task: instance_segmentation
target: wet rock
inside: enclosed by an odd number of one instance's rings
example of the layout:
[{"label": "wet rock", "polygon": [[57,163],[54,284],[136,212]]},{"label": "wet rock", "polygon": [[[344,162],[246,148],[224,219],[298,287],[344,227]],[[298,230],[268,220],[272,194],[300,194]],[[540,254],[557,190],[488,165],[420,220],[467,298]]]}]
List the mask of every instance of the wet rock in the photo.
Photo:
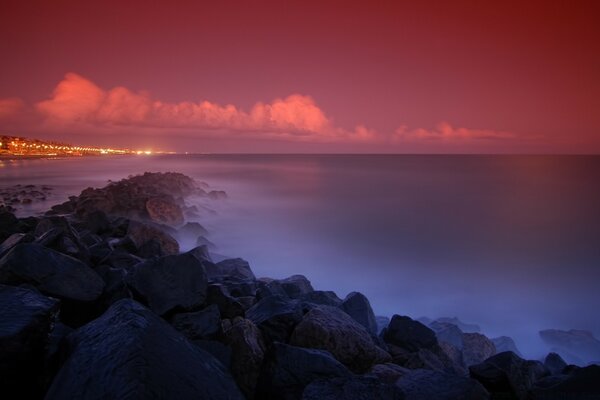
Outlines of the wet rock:
[{"label": "wet rock", "polygon": [[279,279],[279,283],[283,289],[290,298],[297,299],[301,298],[303,295],[313,291],[314,290],[310,282],[305,276],[301,275],[293,275],[293,276],[280,280]]},{"label": "wet rock", "polygon": [[437,345],[437,339],[434,331],[417,321],[412,320],[410,317],[404,316],[394,315],[391,320],[387,328],[384,329],[381,334],[385,342],[405,349],[409,351],[417,351],[422,348],[432,348]]},{"label": "wet rock", "polygon": [[544,365],[548,370],[551,375],[556,375],[561,374],[566,367],[567,367],[567,363],[556,353],[549,353],[546,357],[544,361]]},{"label": "wet rock", "polygon": [[147,200],[145,205],[150,219],[156,222],[173,226],[177,226],[183,224],[184,220],[183,213],[178,204],[170,197],[155,197]]},{"label": "wet rock", "polygon": [[179,331],[184,334],[189,340],[216,339],[222,336],[221,318],[218,307],[215,305],[211,305],[200,311],[175,314],[171,320],[171,324]]},{"label": "wet rock", "polygon": [[327,351],[303,348],[280,343],[274,343],[272,349],[268,355],[268,360],[261,378],[258,397],[273,399],[300,399],[304,389],[308,384],[317,379],[340,377],[347,377],[351,375],[350,371]]},{"label": "wet rock", "polygon": [[356,321],[362,325],[370,334],[377,335],[377,325],[374,314],[369,301],[362,293],[357,292],[349,293],[341,305],[341,309],[349,315]]},{"label": "wet rock", "polygon": [[372,399],[385,400],[403,400],[404,396],[400,388],[394,385],[389,384],[379,381],[376,377],[360,376],[353,376],[342,378],[335,378],[324,380],[315,380],[304,389],[302,400],[368,400]]},{"label": "wet rock", "polygon": [[241,390],[248,399],[253,399],[254,397],[262,363],[264,358],[266,348],[260,331],[252,321],[237,316],[224,331],[226,342],[232,349],[231,370],[233,375]]},{"label": "wet rock", "polygon": [[219,200],[228,198],[227,197],[227,195],[225,191],[219,190],[213,190],[207,193],[208,197],[214,200]]},{"label": "wet rock", "polygon": [[256,295],[259,300],[271,296],[278,296],[282,298],[289,298],[289,297],[281,284],[276,280],[265,278],[261,278],[257,281],[259,286]]},{"label": "wet rock", "polygon": [[489,394],[483,386],[476,380],[442,372],[424,369],[416,369],[403,374],[397,382],[397,386],[401,389],[405,396],[405,400],[427,400],[431,399],[442,400],[453,400],[457,399],[472,400],[482,400],[490,398]]},{"label": "wet rock", "polygon": [[127,235],[133,242],[137,248],[141,248],[151,242],[159,245],[161,253],[165,255],[173,255],[179,253],[179,244],[172,236],[160,229],[154,226],[136,221],[130,221],[128,228]]},{"label": "wet rock", "polygon": [[482,363],[469,367],[470,374],[471,378],[478,380],[490,393],[495,398],[501,398],[502,395],[508,398],[526,399],[528,392],[536,381],[549,374],[541,362],[524,360],[511,352],[503,352],[489,358]]},{"label": "wet rock", "polygon": [[7,253],[14,247],[18,244],[23,243],[30,243],[35,239],[32,235],[23,233],[15,233],[10,236],[0,244],[0,258]]},{"label": "wet rock", "polygon": [[497,353],[499,353],[507,351],[511,351],[521,357],[522,356],[516,345],[514,341],[511,337],[505,336],[501,336],[496,338],[492,338],[491,340],[496,348]]},{"label": "wet rock", "polygon": [[102,294],[104,283],[98,274],[85,264],[76,259],[34,243],[18,244],[0,260],[0,283],[13,285],[26,284],[31,284],[45,294],[55,297],[84,302],[94,301]]},{"label": "wet rock", "polygon": [[327,306],[318,306],[308,312],[294,330],[289,344],[303,347],[327,350],[339,361],[355,372],[366,372],[372,365],[392,360],[390,356],[376,345],[364,327],[338,308]]},{"label": "wet rock", "polygon": [[45,399],[84,398],[163,398],[168,394],[169,398],[188,399],[196,398],[211,399],[244,399],[228,371],[212,356],[190,342],[160,318],[133,300],[121,300],[113,305],[103,316],[79,329],[68,337],[69,351],[68,357],[53,382]]},{"label": "wet rock", "polygon": [[137,264],[127,276],[127,283],[136,295],[146,303],[150,309],[160,315],[164,315],[170,312],[189,311],[199,308],[205,302],[207,290],[207,280],[203,265],[198,259],[189,253],[178,255],[172,255],[150,260]]},{"label": "wet rock", "polygon": [[476,364],[480,363],[497,353],[496,349],[492,341],[482,334],[476,333],[465,333],[463,336],[463,358],[464,362],[467,367]]},{"label": "wet rock", "polygon": [[231,365],[232,351],[231,347],[219,341],[215,340],[194,340],[193,342],[194,344],[212,355],[218,360],[229,370],[231,369]]},{"label": "wet rock", "polygon": [[279,296],[270,296],[260,300],[256,304],[246,311],[246,317],[254,322],[261,330],[267,343],[275,341],[282,342],[288,342],[292,332],[296,325],[302,320],[303,316],[302,308],[299,302]]},{"label": "wet rock", "polygon": [[198,246],[187,252],[191,254],[193,254],[192,255],[205,264],[205,268],[206,270],[206,264],[210,263],[214,263],[208,249],[206,246]]},{"label": "wet rock", "polygon": [[0,388],[5,397],[16,393],[23,398],[39,397],[43,394],[44,378],[45,353],[48,343],[48,337],[57,314],[59,306],[59,301],[44,296],[33,290],[3,285],[0,285]]}]

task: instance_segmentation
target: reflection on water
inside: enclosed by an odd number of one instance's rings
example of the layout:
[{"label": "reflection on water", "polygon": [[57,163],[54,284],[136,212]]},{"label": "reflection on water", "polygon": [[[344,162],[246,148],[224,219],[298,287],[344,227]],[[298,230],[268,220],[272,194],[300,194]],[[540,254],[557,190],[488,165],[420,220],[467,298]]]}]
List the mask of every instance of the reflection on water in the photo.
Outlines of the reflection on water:
[{"label": "reflection on water", "polygon": [[0,170],[1,184],[28,183],[56,185],[60,194],[51,202],[58,202],[88,186],[102,186],[108,181],[147,171],[180,171],[227,191],[231,199],[218,206],[220,213],[205,222],[212,231],[210,239],[218,245],[221,253],[248,258],[257,275],[279,277],[300,273],[307,275],[317,289],[334,289],[341,297],[356,289],[368,295],[377,314],[399,313],[414,316],[455,316],[481,325],[489,335],[511,334],[534,356],[537,330],[548,327],[589,329],[600,335],[598,282],[600,277],[600,157],[588,156],[268,156],[252,155],[119,157],[54,160],[34,160],[6,163]]}]

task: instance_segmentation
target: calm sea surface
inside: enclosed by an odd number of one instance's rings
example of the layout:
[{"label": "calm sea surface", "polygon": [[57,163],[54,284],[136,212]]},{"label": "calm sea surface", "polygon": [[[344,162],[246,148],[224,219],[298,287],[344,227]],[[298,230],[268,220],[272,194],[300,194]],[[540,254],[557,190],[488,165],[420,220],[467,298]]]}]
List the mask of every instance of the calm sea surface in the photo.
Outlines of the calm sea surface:
[{"label": "calm sea surface", "polygon": [[[0,186],[32,183],[56,186],[57,190],[44,209],[86,188],[146,171],[181,171],[229,193],[229,199],[214,205],[219,214],[207,217],[205,223],[211,232],[209,239],[217,244],[219,253],[246,258],[258,276],[283,277],[298,273],[306,275],[317,289],[333,289],[342,297],[354,290],[367,294],[377,315],[405,314],[415,317],[459,316],[463,321],[478,323],[489,336],[511,334],[525,353],[534,357],[543,351],[537,338],[539,328],[586,329],[600,335],[600,156],[531,156],[319,155],[172,155],[44,160],[0,161]],[[35,206],[22,211],[22,215],[39,211]]]}]

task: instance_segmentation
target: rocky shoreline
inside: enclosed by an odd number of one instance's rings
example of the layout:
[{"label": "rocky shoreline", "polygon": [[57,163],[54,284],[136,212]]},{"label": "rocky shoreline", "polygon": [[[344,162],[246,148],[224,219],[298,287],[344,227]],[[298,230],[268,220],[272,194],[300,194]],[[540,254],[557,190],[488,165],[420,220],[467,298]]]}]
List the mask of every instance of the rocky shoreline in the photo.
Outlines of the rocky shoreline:
[{"label": "rocky shoreline", "polygon": [[[103,188],[89,188],[39,217],[17,218],[9,207],[0,207],[0,370],[2,394],[16,393],[18,398],[77,399],[109,398],[292,399],[600,399],[600,365],[581,367],[567,364],[558,354],[550,353],[543,362],[521,358],[509,337],[490,339],[453,320],[420,321],[398,314],[387,320],[375,316],[367,298],[355,291],[342,300],[332,291],[314,290],[308,278],[298,274],[285,279],[256,278],[248,263],[241,258],[217,259],[211,251],[207,230],[199,223],[205,210],[188,203],[190,197],[218,201],[226,197],[226,192],[208,190],[206,186],[178,173],[147,173],[111,183]],[[180,238],[194,236],[198,246],[187,252],[180,252]],[[546,333],[555,339],[560,333]]]}]

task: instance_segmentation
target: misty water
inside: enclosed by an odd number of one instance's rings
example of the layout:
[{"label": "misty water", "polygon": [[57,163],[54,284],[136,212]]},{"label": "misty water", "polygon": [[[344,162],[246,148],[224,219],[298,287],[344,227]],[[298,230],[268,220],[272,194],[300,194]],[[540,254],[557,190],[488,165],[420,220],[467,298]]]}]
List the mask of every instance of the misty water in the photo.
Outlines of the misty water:
[{"label": "misty water", "polygon": [[21,215],[34,214],[90,186],[104,186],[108,179],[115,180],[146,171],[179,171],[227,192],[229,199],[210,203],[217,214],[205,214],[201,221],[210,231],[209,239],[218,246],[217,253],[248,259],[257,276],[280,278],[296,274],[306,274],[316,289],[333,290],[342,298],[351,291],[359,291],[368,296],[377,315],[399,314],[420,317],[456,316],[465,322],[479,324],[487,336],[511,335],[524,355],[538,359],[548,350],[539,340],[537,331],[548,328],[589,330],[600,337],[600,290],[600,156],[579,156],[273,155],[168,155],[162,156],[75,158],[44,160],[0,161],[0,186],[19,184],[41,184],[55,186],[54,194],[44,203],[20,210]]}]

